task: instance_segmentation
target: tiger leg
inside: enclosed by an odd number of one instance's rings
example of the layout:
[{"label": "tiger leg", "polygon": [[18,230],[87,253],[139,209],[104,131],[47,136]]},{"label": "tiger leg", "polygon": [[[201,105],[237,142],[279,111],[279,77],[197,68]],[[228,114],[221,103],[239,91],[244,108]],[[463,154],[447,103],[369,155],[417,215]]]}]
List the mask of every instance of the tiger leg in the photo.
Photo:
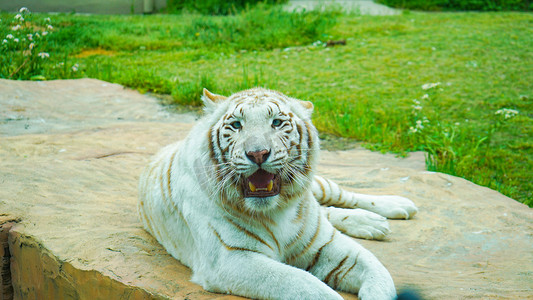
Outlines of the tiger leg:
[{"label": "tiger leg", "polygon": [[324,242],[315,254],[309,265],[306,269],[314,275],[333,288],[344,291],[358,294],[358,298],[363,300],[386,299],[394,299],[396,295],[394,284],[390,274],[374,255],[352,239],[344,235],[335,229],[328,223],[325,227],[329,227],[332,233],[329,241]]},{"label": "tiger leg", "polygon": [[371,211],[390,219],[408,219],[414,216],[418,210],[414,203],[405,197],[389,195],[370,195],[360,194],[348,191],[341,188],[334,182],[319,176],[315,176],[312,185],[312,190],[313,194],[320,204],[326,206],[333,206],[347,208],[360,208]]},{"label": "tiger leg", "polygon": [[192,281],[200,284],[208,291],[238,295],[258,299],[321,299],[342,300],[343,298],[329,286],[311,274],[301,269],[274,260],[261,253],[233,249],[224,251],[225,253],[220,256],[216,265],[211,265],[203,272],[194,271]]}]

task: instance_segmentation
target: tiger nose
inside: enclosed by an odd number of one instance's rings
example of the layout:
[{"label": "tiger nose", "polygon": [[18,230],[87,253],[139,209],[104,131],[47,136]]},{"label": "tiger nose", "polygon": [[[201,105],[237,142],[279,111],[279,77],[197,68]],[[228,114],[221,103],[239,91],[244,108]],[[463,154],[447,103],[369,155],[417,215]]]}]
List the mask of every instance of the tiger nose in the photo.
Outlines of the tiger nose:
[{"label": "tiger nose", "polygon": [[251,161],[256,163],[256,164],[260,165],[267,160],[270,154],[270,151],[265,149],[264,150],[256,151],[251,151],[246,153],[246,155]]}]

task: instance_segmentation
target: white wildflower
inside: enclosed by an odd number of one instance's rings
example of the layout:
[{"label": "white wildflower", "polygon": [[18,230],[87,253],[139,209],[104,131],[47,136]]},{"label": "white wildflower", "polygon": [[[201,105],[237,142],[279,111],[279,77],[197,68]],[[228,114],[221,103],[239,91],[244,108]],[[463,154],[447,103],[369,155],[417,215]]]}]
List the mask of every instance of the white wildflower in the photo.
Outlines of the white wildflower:
[{"label": "white wildflower", "polygon": [[49,24],[48,23],[47,28],[48,30],[52,30],[53,28],[53,26]]},{"label": "white wildflower", "polygon": [[19,42],[19,39],[18,38],[14,38],[13,41],[17,43]]},{"label": "white wildflower", "polygon": [[413,106],[413,109],[416,110],[421,110],[422,108],[422,106],[418,105]]},{"label": "white wildflower", "polygon": [[21,8],[20,8],[19,12],[22,13],[26,12],[29,13],[30,12],[28,8],[27,7],[23,7]]},{"label": "white wildflower", "polygon": [[15,37],[11,34],[7,34],[9,35],[6,35],[6,39],[12,39]]},{"label": "white wildflower", "polygon": [[13,26],[11,29],[14,31],[16,31],[20,29],[22,27],[19,25],[15,25],[17,26]]},{"label": "white wildflower", "polygon": [[33,34],[27,34],[27,37],[29,41],[32,41],[33,39]]},{"label": "white wildflower", "polygon": [[424,99],[428,99],[429,97],[429,95],[427,94],[425,94],[420,98]]},{"label": "white wildflower", "polygon": [[413,127],[412,127],[409,128],[409,133],[415,133],[419,131],[415,128]]},{"label": "white wildflower", "polygon": [[50,55],[48,53],[44,52],[40,52],[39,54],[38,52],[38,56],[42,58],[40,59],[44,59],[49,57]]},{"label": "white wildflower", "polygon": [[422,120],[417,120],[416,123],[416,129],[420,129],[420,130],[424,128],[424,124],[423,126],[422,122],[423,124]]},{"label": "white wildflower", "polygon": [[72,67],[73,72],[77,72],[79,67],[79,65],[78,64],[74,64]]},{"label": "white wildflower", "polygon": [[416,99],[414,99],[413,102],[414,103],[417,105],[420,105],[420,101],[419,101]]},{"label": "white wildflower", "polygon": [[423,90],[427,90],[433,88],[434,88],[440,85],[440,82],[436,82],[438,83],[427,83],[423,85],[422,84],[422,88]]},{"label": "white wildflower", "polygon": [[519,114],[519,111],[511,109],[503,108],[496,111],[495,114],[499,115],[503,115],[505,119],[509,119],[514,117],[515,116]]},{"label": "white wildflower", "polygon": [[48,17],[44,19],[45,22],[50,23],[51,23],[51,19]]},{"label": "white wildflower", "polygon": [[4,44],[8,43],[8,40],[7,39],[3,39],[2,44]]},{"label": "white wildflower", "polygon": [[36,31],[35,36],[38,38],[40,38],[40,34],[37,32]]},{"label": "white wildflower", "polygon": [[18,14],[13,18],[17,20],[22,19],[21,21],[23,21],[23,18],[21,14]]},{"label": "white wildflower", "polygon": [[35,46],[36,45],[32,42],[31,44],[30,42],[29,49],[32,50]]},{"label": "white wildflower", "polygon": [[460,126],[460,122],[456,122],[455,125],[456,126]]},{"label": "white wildflower", "polygon": [[49,33],[47,31],[43,31],[42,34],[42,36],[45,36]]}]

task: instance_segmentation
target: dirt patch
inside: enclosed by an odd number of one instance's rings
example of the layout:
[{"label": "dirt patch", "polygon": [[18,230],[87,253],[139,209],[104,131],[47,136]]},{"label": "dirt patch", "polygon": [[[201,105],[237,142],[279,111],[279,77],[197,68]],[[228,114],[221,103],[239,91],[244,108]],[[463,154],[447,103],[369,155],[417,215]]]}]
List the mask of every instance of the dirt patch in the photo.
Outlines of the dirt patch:
[{"label": "dirt patch", "polygon": [[95,48],[97,49],[87,49],[74,56],[77,58],[83,58],[91,56],[99,55],[106,56],[113,56],[117,53],[114,51],[112,51],[99,48]]}]

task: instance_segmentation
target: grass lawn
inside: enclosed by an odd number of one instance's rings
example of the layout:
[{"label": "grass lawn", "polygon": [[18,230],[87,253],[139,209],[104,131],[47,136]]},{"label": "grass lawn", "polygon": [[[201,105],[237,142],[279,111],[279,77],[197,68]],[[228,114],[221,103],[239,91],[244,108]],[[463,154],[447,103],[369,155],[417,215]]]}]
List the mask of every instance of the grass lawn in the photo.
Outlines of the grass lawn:
[{"label": "grass lawn", "polygon": [[[92,16],[58,15],[51,16],[54,27],[46,45],[50,57],[29,77],[50,79],[58,78],[92,77],[123,84],[140,90],[171,95],[173,104],[199,105],[199,94],[204,86],[217,93],[227,94],[257,85],[279,90],[291,96],[312,101],[315,105],[314,123],[321,132],[362,141],[371,149],[404,154],[409,151],[423,150],[428,152],[428,169],[463,177],[476,183],[495,189],[512,198],[533,206],[533,15],[526,13],[412,13],[396,16],[379,17],[316,13],[294,16],[275,10],[262,9],[236,16],[214,17],[187,15],[122,16]],[[346,46],[324,47],[322,42],[329,40],[346,40]],[[0,27],[0,40],[11,28],[4,22]],[[7,79],[16,66],[0,74]],[[4,14],[1,19],[13,18]],[[39,19],[47,16],[33,15]],[[14,58],[9,63],[18,64]]]}]

